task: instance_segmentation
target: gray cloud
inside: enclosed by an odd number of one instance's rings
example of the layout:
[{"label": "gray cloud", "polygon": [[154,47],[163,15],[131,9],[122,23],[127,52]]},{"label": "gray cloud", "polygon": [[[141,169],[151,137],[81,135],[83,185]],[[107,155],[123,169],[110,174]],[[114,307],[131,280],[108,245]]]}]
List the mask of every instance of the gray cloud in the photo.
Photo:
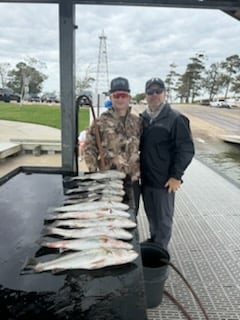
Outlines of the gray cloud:
[{"label": "gray cloud", "polygon": [[[145,81],[150,77],[159,75],[164,79],[169,70],[169,65],[174,62],[177,66],[177,72],[183,72],[188,60],[198,52],[204,53],[207,57],[206,64],[218,62],[233,54],[240,54],[239,36],[240,32],[240,25],[238,21],[218,10],[205,10],[135,7],[107,6],[78,6],[76,8],[76,23],[78,27],[76,34],[76,44],[77,74],[82,74],[88,65],[92,65],[93,75],[96,70],[99,42],[98,38],[104,28],[107,39],[110,78],[120,75],[128,77],[131,83],[133,93],[143,91]],[[59,91],[59,52],[58,9],[57,5],[7,4],[0,4],[0,11],[5,13],[1,15],[0,28],[0,62],[10,62],[13,66],[27,56],[34,57],[46,63],[48,68],[44,71],[49,77],[45,84],[45,90],[54,90]]]}]

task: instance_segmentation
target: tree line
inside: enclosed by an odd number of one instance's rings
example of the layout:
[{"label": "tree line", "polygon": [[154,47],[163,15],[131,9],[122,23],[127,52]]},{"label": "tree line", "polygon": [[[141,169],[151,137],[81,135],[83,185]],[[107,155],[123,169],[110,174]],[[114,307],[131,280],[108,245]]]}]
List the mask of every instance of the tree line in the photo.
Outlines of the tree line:
[{"label": "tree line", "polygon": [[[183,73],[178,73],[176,64],[172,63],[165,80],[166,88],[168,94],[168,98],[170,102],[178,100],[182,103],[192,103],[198,100],[200,96],[206,96],[210,102],[217,96],[222,95],[225,99],[230,95],[235,96],[240,95],[240,58],[237,54],[229,56],[223,61],[213,63],[209,66],[205,66],[206,58],[205,54],[197,54],[193,57],[190,57]],[[7,87],[12,89],[23,97],[27,94],[39,94],[42,90],[43,83],[48,77],[42,70],[47,67],[41,62],[34,58],[29,58],[16,64],[15,68],[11,68],[10,63],[0,63],[0,86],[4,88]],[[90,88],[95,79],[91,75],[90,65],[86,70],[82,78],[77,77],[76,86],[76,94],[85,89]],[[146,97],[144,93],[139,93],[133,98],[138,102]]]},{"label": "tree line", "polygon": [[[19,61],[13,69],[9,62],[0,63],[0,88],[11,88],[14,92],[19,94],[23,98],[29,95],[36,95],[42,92],[43,84],[48,77],[43,71],[47,67],[44,63],[34,58],[27,58],[23,61]],[[92,66],[88,65],[81,76],[77,73],[76,82],[76,95],[80,94],[85,90],[91,88],[92,84],[96,79],[92,76]]]},{"label": "tree line", "polygon": [[[177,65],[173,63],[170,65],[170,69],[165,80],[166,89],[168,94],[168,98],[169,102],[178,101],[182,103],[192,103],[198,100],[200,96],[206,96],[209,101],[212,101],[216,96],[221,95],[226,99],[231,94],[234,96],[240,95],[240,59],[239,55],[232,55],[226,58],[224,61],[213,63],[208,67],[204,66],[207,58],[204,54],[196,54],[195,56],[189,58],[189,63],[187,64],[183,73],[177,73]],[[138,102],[145,98],[145,93],[139,93],[133,98]]]},{"label": "tree line", "polygon": [[171,101],[177,98],[179,101],[184,103],[195,102],[197,98],[204,95],[211,101],[217,96],[222,95],[225,99],[230,95],[235,96],[240,94],[240,58],[237,54],[227,57],[224,61],[213,63],[208,67],[205,66],[206,56],[202,54],[197,54],[193,57],[189,58],[189,62],[185,68],[185,71],[180,75],[176,70],[177,66],[174,64],[170,64],[170,70],[166,77],[165,81],[169,99]]}]

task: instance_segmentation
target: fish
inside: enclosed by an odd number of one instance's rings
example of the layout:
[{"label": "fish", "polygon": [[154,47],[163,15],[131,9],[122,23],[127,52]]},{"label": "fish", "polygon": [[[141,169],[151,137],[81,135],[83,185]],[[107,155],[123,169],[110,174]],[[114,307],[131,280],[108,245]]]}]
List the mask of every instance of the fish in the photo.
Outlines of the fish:
[{"label": "fish", "polygon": [[94,186],[105,185],[107,187],[112,187],[116,189],[123,189],[123,181],[119,179],[110,180],[108,179],[104,179],[106,180],[94,181],[96,180],[84,181],[75,181],[74,184],[75,187],[85,187]]},{"label": "fish", "polygon": [[98,269],[108,266],[125,264],[134,261],[138,257],[138,253],[134,250],[118,249],[110,249],[98,248],[100,249],[83,250],[83,251],[65,254],[55,259],[48,261],[42,262],[38,262],[35,258],[31,258],[27,259],[23,269],[31,269],[36,272],[53,271],[59,270],[80,269],[85,269],[89,270]]},{"label": "fish", "polygon": [[60,253],[66,250],[75,250],[73,251],[86,250],[96,248],[118,248],[127,249],[129,250],[133,248],[133,245],[127,242],[119,240],[114,239],[107,236],[101,236],[99,237],[90,237],[82,239],[66,240],[50,242],[46,241],[42,239],[39,240],[38,243],[41,247],[46,247],[56,249],[60,249]]},{"label": "fish", "polygon": [[125,192],[124,190],[118,190],[111,188],[106,188],[104,189],[99,191],[95,191],[99,194],[113,196],[111,195],[122,196],[126,193]]},{"label": "fish", "polygon": [[74,238],[80,239],[92,236],[107,236],[111,238],[118,239],[126,240],[130,240],[133,238],[132,234],[124,229],[120,228],[104,227],[89,228],[75,229],[66,229],[54,227],[46,226],[48,227],[43,228],[42,233],[44,235],[58,235],[69,239]]},{"label": "fish", "polygon": [[113,210],[104,210],[84,212],[79,212],[77,211],[54,214],[46,218],[45,220],[52,220],[71,219],[90,219],[90,220],[99,218],[108,217],[124,217],[129,218],[130,216],[129,212],[112,209]]},{"label": "fish", "polygon": [[69,194],[85,192],[91,192],[104,189],[105,188],[107,187],[103,184],[98,184],[100,185],[86,186],[80,186],[76,188],[69,189],[65,191],[65,194]]},{"label": "fish", "polygon": [[123,196],[119,196],[108,194],[102,194],[104,195],[100,195],[100,201],[112,201],[120,203],[123,201]]},{"label": "fish", "polygon": [[124,179],[126,176],[126,174],[122,172],[120,172],[116,170],[109,170],[105,171],[101,171],[94,173],[86,173],[82,175],[76,176],[71,178],[71,180],[75,181],[76,180],[86,180],[90,179],[94,180],[111,179]]},{"label": "fish", "polygon": [[[122,196],[118,196],[109,194],[102,194],[98,193],[94,196],[92,196],[87,199],[88,202],[92,202],[97,200],[102,201],[107,201],[122,202],[123,198]],[[65,205],[69,205],[78,204],[86,202],[86,199],[81,199],[82,198],[78,199],[68,199],[64,200],[63,204]]]},{"label": "fish", "polygon": [[79,204],[70,205],[58,207],[53,209],[55,213],[56,212],[76,211],[84,211],[88,210],[88,211],[105,208],[112,209],[128,210],[129,208],[130,207],[126,204],[117,202],[109,201],[97,201],[93,202],[86,202]]},{"label": "fish", "polygon": [[85,198],[85,201],[89,201],[89,199],[91,199],[95,197],[96,197],[96,193],[94,192],[78,192],[80,193],[70,194],[66,195],[65,199],[82,199],[84,200]]},{"label": "fish", "polygon": [[78,186],[74,188],[70,188],[65,190],[65,194],[68,195],[77,193],[81,193],[100,192],[104,192],[105,189],[107,193],[108,192],[115,192],[115,194],[123,193],[124,192],[122,183],[116,183],[113,181],[114,182],[102,183],[98,183],[88,186],[78,185]]},{"label": "fish", "polygon": [[[77,204],[86,202],[86,199],[87,198],[82,199],[82,198],[77,199],[77,198],[73,199],[65,199],[63,203],[64,206],[69,205]],[[96,194],[97,195],[92,196],[88,198],[87,199],[89,202],[93,202],[97,200],[100,200],[101,198],[101,196]]]},{"label": "fish", "polygon": [[122,217],[104,217],[102,218],[90,220],[84,219],[86,220],[80,219],[79,219],[57,220],[49,226],[56,227],[63,227],[61,226],[72,228],[86,228],[105,227],[127,228],[125,229],[131,228],[135,228],[137,224],[129,219]]}]

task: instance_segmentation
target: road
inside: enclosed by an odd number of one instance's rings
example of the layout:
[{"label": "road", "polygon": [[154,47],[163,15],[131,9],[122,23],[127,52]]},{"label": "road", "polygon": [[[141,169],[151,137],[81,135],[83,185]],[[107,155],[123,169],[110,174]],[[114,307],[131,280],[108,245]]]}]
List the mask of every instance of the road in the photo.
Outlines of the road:
[{"label": "road", "polygon": [[219,128],[231,133],[240,134],[240,108],[226,109],[217,108],[205,106],[193,105],[173,105],[173,109],[174,108],[187,115],[193,117],[198,118],[216,126]]}]

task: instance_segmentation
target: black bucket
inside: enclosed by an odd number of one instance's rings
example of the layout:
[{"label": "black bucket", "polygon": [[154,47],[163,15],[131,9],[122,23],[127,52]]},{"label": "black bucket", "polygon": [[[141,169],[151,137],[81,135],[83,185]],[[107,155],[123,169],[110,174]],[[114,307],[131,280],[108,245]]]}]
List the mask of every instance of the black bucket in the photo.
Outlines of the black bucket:
[{"label": "black bucket", "polygon": [[146,299],[147,304],[147,308],[152,308],[156,307],[161,304],[165,281],[166,281],[168,277],[169,271],[168,265],[167,265],[159,260],[164,259],[169,261],[170,257],[167,251],[157,245],[157,244],[149,242],[142,242],[141,245],[141,251],[143,267],[144,282]]}]

